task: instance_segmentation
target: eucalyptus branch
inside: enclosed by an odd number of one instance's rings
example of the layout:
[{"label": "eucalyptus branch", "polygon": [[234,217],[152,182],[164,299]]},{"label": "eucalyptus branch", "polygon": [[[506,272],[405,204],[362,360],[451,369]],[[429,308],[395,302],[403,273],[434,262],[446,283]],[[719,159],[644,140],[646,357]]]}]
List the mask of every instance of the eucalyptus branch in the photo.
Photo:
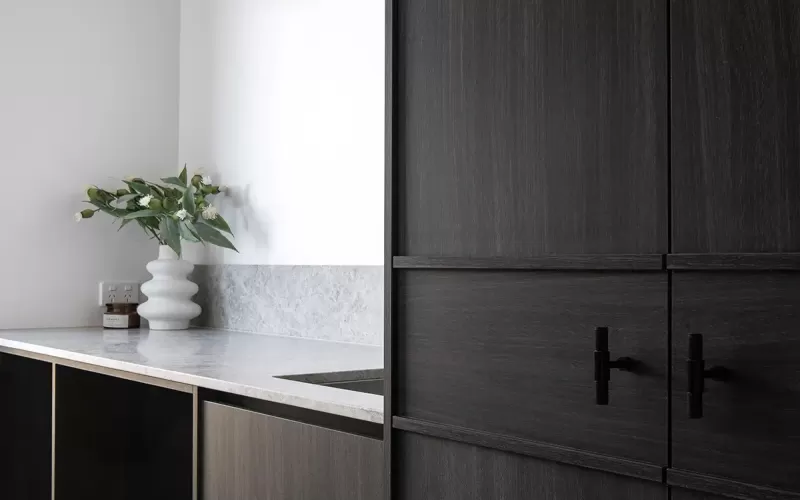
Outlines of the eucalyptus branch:
[{"label": "eucalyptus branch", "polygon": [[185,166],[177,177],[161,178],[161,184],[134,177],[122,181],[126,187],[108,191],[93,185],[86,188],[87,202],[95,208],[79,211],[74,216],[76,221],[92,218],[98,211],[107,214],[120,221],[120,230],[133,220],[150,236],[162,245],[168,245],[180,256],[182,252],[182,241],[200,242],[238,251],[226,235],[233,236],[231,228],[208,198],[224,193],[224,188],[213,184],[210,177],[196,174],[189,179]]}]

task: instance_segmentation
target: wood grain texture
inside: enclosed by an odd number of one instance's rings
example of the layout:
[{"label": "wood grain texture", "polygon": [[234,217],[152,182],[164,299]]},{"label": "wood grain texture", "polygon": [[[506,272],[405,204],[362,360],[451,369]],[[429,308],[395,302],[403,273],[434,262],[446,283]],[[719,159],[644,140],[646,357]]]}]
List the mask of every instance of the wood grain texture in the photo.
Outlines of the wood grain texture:
[{"label": "wood grain texture", "polygon": [[747,500],[800,500],[800,494],[741,482],[674,469],[668,469],[666,474],[667,484],[680,486],[684,488],[693,488],[689,490],[672,487],[673,498],[677,500],[726,500],[730,499]]},{"label": "wood grain texture", "polygon": [[331,430],[209,402],[203,402],[203,458],[202,491],[204,500],[377,500],[383,496],[383,449],[381,441]]},{"label": "wood grain texture", "polygon": [[672,138],[673,253],[800,252],[800,92],[800,3],[795,0],[671,0]]},{"label": "wood grain texture", "polygon": [[425,435],[498,450],[505,451],[556,462],[659,482],[663,480],[663,467],[569,448],[470,429],[399,417],[393,417],[394,428]]},{"label": "wood grain texture", "polygon": [[0,427],[3,433],[0,443],[0,497],[9,499],[46,500],[51,499],[51,417],[52,365],[48,363],[0,353]]},{"label": "wood grain texture", "polygon": [[509,269],[532,270],[605,270],[628,271],[651,271],[664,269],[664,256],[660,254],[624,255],[597,255],[550,255],[546,256],[513,258],[501,257],[455,257],[433,256],[398,256],[393,258],[393,266],[397,269]]},{"label": "wood grain texture", "polygon": [[666,268],[672,270],[727,271],[800,271],[800,253],[771,254],[767,253],[735,254],[671,254],[666,256]]},{"label": "wood grain texture", "polygon": [[399,471],[398,500],[479,500],[498,499],[509,500],[554,499],[577,500],[666,500],[667,488],[660,484],[535,459],[509,453],[408,433],[400,433],[396,438]]},{"label": "wood grain texture", "polygon": [[478,257],[525,257],[550,254],[665,253],[667,242],[667,0],[401,0],[397,14],[395,111],[400,251],[405,255],[433,255]]},{"label": "wood grain texture", "polygon": [[193,473],[192,394],[180,392],[57,365],[56,420],[56,462],[55,495],[58,500],[138,500],[142,499],[165,500],[191,500],[193,491],[192,482]]},{"label": "wood grain texture", "polygon": [[[673,468],[718,476],[741,482],[800,492],[800,426],[800,364],[797,357],[800,352],[800,275],[793,273],[676,273],[673,282],[673,460]],[[707,380],[704,396],[704,415],[702,419],[688,419],[686,404],[686,362],[689,333],[703,334],[706,366],[720,365],[732,370],[732,379],[725,383]]]},{"label": "wood grain texture", "polygon": [[[666,323],[667,273],[608,273],[489,271],[406,271],[398,275],[398,331],[402,333],[397,340],[397,415],[485,431],[661,465],[666,465],[667,345]],[[636,373],[612,371],[609,406],[596,406],[593,368],[594,332],[597,326],[609,326],[611,357],[629,356],[639,361]]]},{"label": "wood grain texture", "polygon": [[670,499],[673,500],[731,500],[731,498],[709,493],[690,490],[679,488],[670,488]]}]

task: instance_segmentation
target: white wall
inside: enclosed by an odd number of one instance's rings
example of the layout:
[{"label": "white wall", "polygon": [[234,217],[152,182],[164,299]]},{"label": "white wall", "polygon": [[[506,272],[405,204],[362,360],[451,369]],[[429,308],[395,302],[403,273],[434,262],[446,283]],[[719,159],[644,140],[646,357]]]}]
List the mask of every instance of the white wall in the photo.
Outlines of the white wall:
[{"label": "white wall", "polygon": [[232,224],[241,255],[228,251],[194,249],[193,260],[209,263],[339,265],[383,264],[384,1],[378,0],[182,0],[179,163],[206,170],[231,188],[231,196],[220,202],[223,214]]},{"label": "white wall", "polygon": [[130,227],[117,234],[106,215],[76,224],[72,217],[81,208],[85,184],[115,185],[115,180],[129,175],[156,176],[175,171],[177,158],[178,87],[180,10],[178,0],[0,0],[0,210],[3,220],[0,242],[0,328],[11,328],[91,325],[100,322],[96,288],[98,281],[109,278],[147,279],[144,264],[155,256],[156,246]]}]

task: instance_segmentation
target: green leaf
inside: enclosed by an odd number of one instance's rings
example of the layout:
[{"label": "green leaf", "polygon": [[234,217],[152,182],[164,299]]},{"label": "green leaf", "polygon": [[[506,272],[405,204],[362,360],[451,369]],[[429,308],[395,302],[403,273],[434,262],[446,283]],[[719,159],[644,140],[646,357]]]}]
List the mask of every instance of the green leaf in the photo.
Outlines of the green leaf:
[{"label": "green leaf", "polygon": [[191,216],[194,216],[196,212],[195,200],[194,199],[195,189],[193,186],[189,186],[183,193],[182,204],[182,208],[186,210]]},{"label": "green leaf", "polygon": [[198,221],[195,227],[199,236],[204,242],[239,252],[234,245],[223,235],[216,229],[204,223],[204,221]]},{"label": "green leaf", "polygon": [[187,222],[191,225],[191,222],[185,221],[180,221],[178,225],[181,237],[185,240],[193,242],[200,242],[200,240],[187,226]]},{"label": "green leaf", "polygon": [[202,242],[202,241],[193,222],[187,219],[187,220],[182,221],[182,222],[193,236],[199,241]]},{"label": "green leaf", "polygon": [[130,201],[134,200],[140,196],[139,194],[126,194],[116,199],[116,203],[118,204],[122,203],[126,204]]},{"label": "green leaf", "polygon": [[128,212],[124,210],[110,207],[100,202],[94,201],[88,201],[86,202],[96,207],[103,212],[112,216],[118,218],[124,217]]},{"label": "green leaf", "polygon": [[142,195],[151,195],[152,191],[149,186],[143,183],[132,181],[123,181],[131,190],[136,192]]},{"label": "green leaf", "polygon": [[163,214],[159,211],[146,209],[147,210],[141,210],[136,212],[128,213],[122,218],[128,220],[135,219],[147,217],[152,217]]},{"label": "green leaf", "polygon": [[178,178],[181,183],[181,185],[185,187],[187,184],[187,178],[188,178],[186,166],[185,164],[184,167],[180,173]]},{"label": "green leaf", "polygon": [[202,222],[209,225],[221,231],[226,232],[232,236],[234,236],[228,224],[222,216],[218,215],[215,219],[207,219]]},{"label": "green leaf", "polygon": [[169,217],[165,217],[161,221],[159,228],[162,240],[180,257],[181,255],[180,231],[176,222],[176,221]]},{"label": "green leaf", "polygon": [[118,227],[118,231],[122,230],[127,224],[131,222],[131,220],[129,219],[123,219],[121,224],[119,228]]},{"label": "green leaf", "polygon": [[165,183],[174,186],[176,186],[182,190],[186,188],[185,182],[182,182],[179,178],[175,177],[169,177],[165,178],[160,179]]}]

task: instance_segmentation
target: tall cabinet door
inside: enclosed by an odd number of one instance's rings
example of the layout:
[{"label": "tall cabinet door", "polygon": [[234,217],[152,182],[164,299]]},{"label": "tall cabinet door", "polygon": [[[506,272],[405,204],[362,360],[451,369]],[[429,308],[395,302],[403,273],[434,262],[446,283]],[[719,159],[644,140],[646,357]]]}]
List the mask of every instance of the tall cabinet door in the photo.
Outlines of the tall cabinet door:
[{"label": "tall cabinet door", "polygon": [[550,254],[645,254],[666,252],[667,134],[666,0],[397,0],[397,70],[395,125],[399,209],[397,255],[429,255],[459,257],[523,257]]},{"label": "tall cabinet door", "polygon": [[672,217],[673,253],[695,253],[800,252],[800,91],[800,0],[671,0],[672,88]]},{"label": "tall cabinet door", "polygon": [[[667,459],[667,283],[659,255],[667,252],[667,86],[667,0],[394,0],[393,121],[395,204],[394,276],[393,387],[393,498],[600,498],[605,494],[621,500],[659,497],[661,470]],[[598,326],[610,327],[609,342],[614,357],[638,356],[642,372],[612,374],[610,406],[597,405],[593,369],[594,331]],[[614,470],[616,475],[587,469]],[[508,465],[514,473],[499,472]]]}]

